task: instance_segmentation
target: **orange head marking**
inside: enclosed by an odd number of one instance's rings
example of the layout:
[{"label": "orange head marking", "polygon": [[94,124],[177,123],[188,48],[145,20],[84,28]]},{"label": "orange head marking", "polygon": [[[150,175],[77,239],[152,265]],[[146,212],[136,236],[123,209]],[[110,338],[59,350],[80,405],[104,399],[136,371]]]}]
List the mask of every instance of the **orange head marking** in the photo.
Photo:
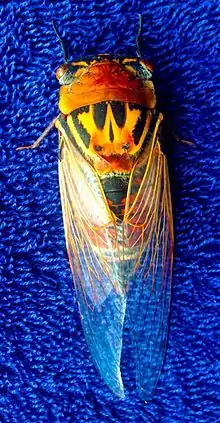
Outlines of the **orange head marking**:
[{"label": "orange head marking", "polygon": [[108,55],[99,55],[98,57],[88,62],[81,61],[63,65],[57,71],[57,76],[61,85],[59,107],[61,112],[66,115],[80,107],[98,103],[104,101],[120,101],[133,103],[145,106],[150,109],[155,108],[156,100],[153,84],[151,80],[152,75],[150,66],[138,58],[115,58]]}]

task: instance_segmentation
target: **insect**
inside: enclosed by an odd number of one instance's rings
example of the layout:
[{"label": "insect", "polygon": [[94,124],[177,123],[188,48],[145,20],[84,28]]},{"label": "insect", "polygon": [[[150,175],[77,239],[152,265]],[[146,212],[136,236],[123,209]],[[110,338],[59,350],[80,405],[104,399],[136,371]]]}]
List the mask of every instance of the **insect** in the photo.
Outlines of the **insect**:
[{"label": "insect", "polygon": [[18,148],[35,148],[54,125],[59,132],[59,180],[67,249],[77,295],[84,334],[94,362],[106,384],[117,396],[124,397],[124,390],[120,367],[124,323],[127,318],[132,342],[132,359],[135,363],[137,386],[140,396],[147,400],[153,395],[162,367],[166,349],[171,289],[171,280],[173,257],[173,235],[172,212],[167,161],[161,145],[160,130],[163,115],[156,112],[156,97],[152,80],[152,66],[140,57],[122,57],[106,54],[101,54],[91,59],[71,62],[67,61],[57,69],[56,76],[61,86],[59,94],[59,114],[32,146]]}]

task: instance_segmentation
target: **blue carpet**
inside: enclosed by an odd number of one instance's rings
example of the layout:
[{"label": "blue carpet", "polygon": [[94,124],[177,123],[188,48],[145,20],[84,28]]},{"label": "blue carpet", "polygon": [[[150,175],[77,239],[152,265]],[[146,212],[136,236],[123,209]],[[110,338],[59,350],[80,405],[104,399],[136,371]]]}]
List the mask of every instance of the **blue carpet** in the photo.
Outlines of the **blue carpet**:
[{"label": "blue carpet", "polygon": [[[217,399],[217,390],[219,366],[217,359],[219,327],[217,320],[219,265],[219,169],[219,57],[217,53],[220,25],[219,2],[214,0],[156,0],[145,0],[59,1],[10,1],[1,2],[1,118],[1,176],[0,180],[1,200],[0,208],[1,254],[0,312],[0,423],[60,423],[77,422],[82,423],[127,422],[147,423],[212,422],[220,421]],[[159,109],[165,114],[168,125],[184,139],[194,140],[196,147],[171,141],[168,149],[174,211],[176,241],[172,308],[168,352],[163,372],[153,402],[145,403],[138,399],[133,378],[126,363],[123,364],[123,376],[128,392],[125,401],[115,398],[101,380],[89,357],[88,349],[84,340],[66,252],[58,187],[57,156],[58,145],[56,131],[52,131],[38,150],[16,152],[15,147],[33,142],[58,112],[57,105],[58,84],[54,72],[57,66],[62,63],[62,52],[52,29],[51,20],[57,19],[59,29],[68,44],[71,58],[97,53],[114,52],[125,54],[135,54],[135,37],[138,26],[137,11],[143,12],[142,54],[154,64]]]}]

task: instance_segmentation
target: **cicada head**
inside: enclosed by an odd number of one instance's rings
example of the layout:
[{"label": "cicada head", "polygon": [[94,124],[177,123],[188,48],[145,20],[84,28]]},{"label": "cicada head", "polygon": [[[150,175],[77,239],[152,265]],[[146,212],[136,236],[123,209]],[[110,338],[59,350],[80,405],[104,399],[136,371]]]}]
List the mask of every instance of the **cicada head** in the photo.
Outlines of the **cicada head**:
[{"label": "cicada head", "polygon": [[99,55],[92,59],[85,61],[78,61],[67,64],[66,63],[59,67],[56,72],[56,76],[61,86],[59,106],[61,112],[66,115],[78,108],[86,105],[95,104],[104,101],[120,101],[133,103],[141,105],[151,109],[155,108],[156,100],[152,79],[152,66],[140,58],[124,58],[108,55]]}]

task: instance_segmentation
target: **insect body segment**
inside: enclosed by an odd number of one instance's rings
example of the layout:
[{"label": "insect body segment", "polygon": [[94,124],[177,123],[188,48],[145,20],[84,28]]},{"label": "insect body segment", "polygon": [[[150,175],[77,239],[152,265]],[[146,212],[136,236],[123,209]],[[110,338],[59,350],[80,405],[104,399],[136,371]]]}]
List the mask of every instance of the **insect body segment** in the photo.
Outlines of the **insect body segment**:
[{"label": "insect body segment", "polygon": [[[62,65],[57,71],[57,76],[61,81],[65,80],[65,75],[67,72],[67,84],[61,86],[60,91],[60,96],[59,105],[60,111],[64,114],[68,114],[79,107],[99,103],[103,101],[118,101],[129,102],[142,105],[151,109],[155,107],[156,101],[152,81],[150,80],[151,73],[141,61],[137,58],[135,64],[139,63],[140,70],[144,65],[150,79],[142,79],[138,75],[137,71],[130,65],[134,62],[124,64],[117,59],[107,56],[99,56],[97,60],[93,60],[86,65],[85,62],[73,62],[68,69],[66,64]],[[77,69],[69,84],[69,74],[72,73],[73,68]]]},{"label": "insect body segment", "polygon": [[61,119],[62,125],[75,146],[80,150],[83,155],[92,165],[103,182],[103,187],[105,192],[105,186],[110,196],[109,200],[113,207],[118,206],[122,208],[125,204],[125,199],[130,172],[142,148],[145,148],[148,141],[147,135],[152,117],[152,112],[141,106],[130,103],[110,101],[108,102],[103,102],[88,106],[84,106],[74,111],[65,119]]}]

